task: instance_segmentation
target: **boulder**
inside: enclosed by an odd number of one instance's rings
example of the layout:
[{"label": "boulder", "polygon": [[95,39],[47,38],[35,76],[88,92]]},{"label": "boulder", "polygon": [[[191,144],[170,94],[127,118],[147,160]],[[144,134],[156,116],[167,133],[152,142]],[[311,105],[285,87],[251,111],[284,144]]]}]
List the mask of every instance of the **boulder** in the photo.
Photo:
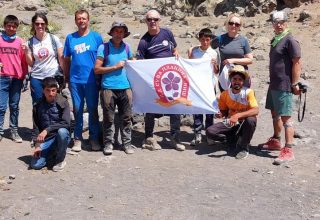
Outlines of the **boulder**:
[{"label": "boulder", "polygon": [[313,18],[312,17],[311,13],[306,10],[304,10],[300,12],[299,17],[297,21],[300,22],[309,21]]},{"label": "boulder", "polygon": [[12,2],[12,6],[19,10],[24,11],[38,11],[36,10],[44,8],[46,7],[45,2],[44,0],[31,0],[27,1],[23,0],[13,0]]}]

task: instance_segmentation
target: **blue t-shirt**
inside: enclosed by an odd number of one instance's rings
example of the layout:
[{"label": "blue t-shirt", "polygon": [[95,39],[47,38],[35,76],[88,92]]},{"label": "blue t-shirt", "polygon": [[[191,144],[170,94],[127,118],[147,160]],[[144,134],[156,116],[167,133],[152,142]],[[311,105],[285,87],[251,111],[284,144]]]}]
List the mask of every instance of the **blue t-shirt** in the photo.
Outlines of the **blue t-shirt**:
[{"label": "blue t-shirt", "polygon": [[160,28],[160,32],[156,35],[151,35],[147,32],[141,39],[139,43],[137,51],[137,55],[138,59],[150,59],[159,58],[172,57],[173,55],[173,49],[176,48],[177,44],[171,31],[167,29]]},{"label": "blue t-shirt", "polygon": [[[130,88],[130,84],[127,78],[127,76],[125,68],[121,68],[121,69],[116,70],[102,75],[101,86],[104,89],[126,89]],[[127,54],[126,45],[122,42],[119,48],[114,47],[114,46],[110,40],[108,43],[109,47],[108,51],[109,51],[107,59],[106,58],[103,66],[108,67],[116,65],[119,61],[123,61],[127,60],[132,57],[132,53],[130,48],[128,44],[129,49]],[[105,56],[105,44],[103,44],[98,47],[97,57],[104,58]]]},{"label": "blue t-shirt", "polygon": [[65,42],[64,52],[63,53],[65,57],[71,57],[70,76],[70,82],[75,83],[79,83],[83,84],[95,82],[94,67],[95,62],[98,48],[103,42],[101,35],[96,32],[90,31],[87,35],[83,36],[79,36],[78,31],[68,35]]}]

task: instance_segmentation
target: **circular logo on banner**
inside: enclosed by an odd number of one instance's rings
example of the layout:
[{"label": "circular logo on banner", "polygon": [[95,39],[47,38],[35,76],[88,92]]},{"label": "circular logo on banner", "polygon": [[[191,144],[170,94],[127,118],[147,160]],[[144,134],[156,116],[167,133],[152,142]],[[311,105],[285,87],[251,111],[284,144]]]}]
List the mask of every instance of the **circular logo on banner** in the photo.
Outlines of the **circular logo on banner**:
[{"label": "circular logo on banner", "polygon": [[49,50],[46,48],[40,48],[38,51],[38,56],[40,60],[42,60],[48,57],[49,55]]},{"label": "circular logo on banner", "polygon": [[156,102],[163,106],[169,107],[178,103],[184,104],[188,106],[192,106],[191,101],[188,101],[189,85],[189,81],[188,76],[183,68],[176,64],[167,64],[160,67],[156,72],[154,78],[154,86],[157,94],[159,98]]}]

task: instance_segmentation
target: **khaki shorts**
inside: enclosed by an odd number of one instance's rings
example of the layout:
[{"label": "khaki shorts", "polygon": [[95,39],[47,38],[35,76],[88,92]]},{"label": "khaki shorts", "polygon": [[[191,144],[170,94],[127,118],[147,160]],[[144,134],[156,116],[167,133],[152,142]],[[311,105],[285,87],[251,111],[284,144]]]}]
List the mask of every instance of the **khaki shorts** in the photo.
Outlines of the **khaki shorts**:
[{"label": "khaki shorts", "polygon": [[282,116],[291,116],[292,114],[292,102],[293,102],[292,98],[293,94],[291,92],[275,90],[271,90],[269,89],[267,94],[266,103],[266,109],[270,109],[270,110],[275,112],[277,115]]}]

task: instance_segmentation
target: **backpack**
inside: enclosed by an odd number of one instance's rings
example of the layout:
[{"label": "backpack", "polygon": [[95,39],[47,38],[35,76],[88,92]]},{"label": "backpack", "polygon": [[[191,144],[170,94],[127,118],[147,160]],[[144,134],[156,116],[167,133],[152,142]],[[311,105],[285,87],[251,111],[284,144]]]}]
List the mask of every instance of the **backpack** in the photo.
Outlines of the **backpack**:
[{"label": "backpack", "polygon": [[[58,69],[54,76],[57,81],[59,85],[59,88],[64,88],[65,86],[64,76],[63,71],[61,68],[58,57],[58,51],[57,44],[54,38],[54,37],[55,36],[50,33],[48,33],[51,41],[52,46],[55,56],[56,59],[58,63]],[[30,37],[28,41],[28,47],[30,48],[32,56],[33,56],[33,37]],[[30,79],[31,75],[30,71],[28,74],[28,79]]]},{"label": "backpack", "polygon": [[[109,42],[107,42],[103,44],[104,46],[104,65],[107,61],[107,58],[110,52],[109,53],[110,49],[109,46],[110,48]],[[123,42],[125,44],[125,48],[127,55],[128,59],[129,57],[129,45]]]},{"label": "backpack", "polygon": [[[103,43],[104,47],[104,60],[103,64],[104,66],[107,62],[107,58],[110,53],[110,47],[109,42],[105,42],[107,43]],[[101,86],[102,74],[95,74],[96,83],[98,87],[99,91],[101,88]],[[125,48],[127,56],[128,59],[129,57],[129,45],[123,42],[125,44]]]}]

